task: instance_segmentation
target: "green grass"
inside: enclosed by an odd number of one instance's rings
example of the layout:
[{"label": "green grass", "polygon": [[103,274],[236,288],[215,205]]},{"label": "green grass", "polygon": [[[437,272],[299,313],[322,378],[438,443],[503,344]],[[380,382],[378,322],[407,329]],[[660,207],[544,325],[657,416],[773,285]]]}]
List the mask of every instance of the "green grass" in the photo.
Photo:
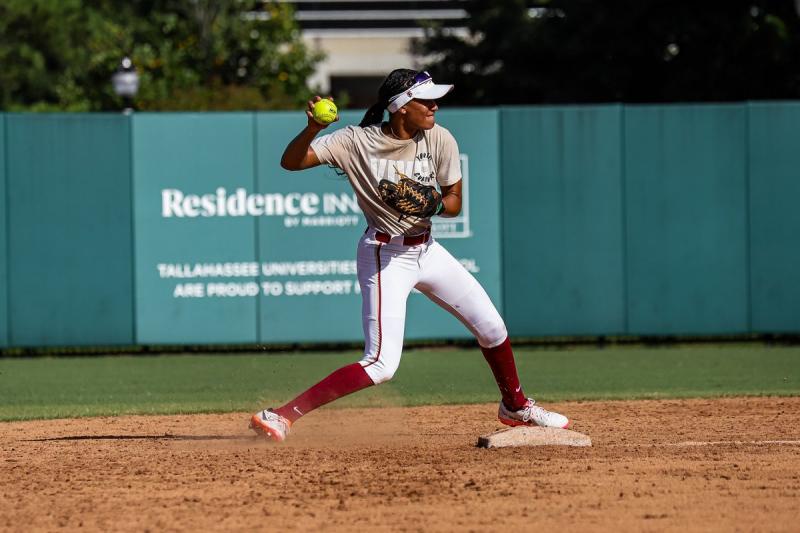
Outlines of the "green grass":
[{"label": "green grass", "polygon": [[[0,359],[0,420],[9,420],[146,413],[176,413],[250,411],[284,402],[334,369],[360,358],[357,352],[333,353],[165,355],[161,356],[103,356],[50,358]],[[770,347],[758,344],[740,345],[643,347],[516,349],[518,366],[526,392],[543,401],[734,396],[739,395],[800,395],[800,347]],[[477,349],[408,350],[393,381],[340,400],[335,406],[374,406],[473,403],[497,401],[498,393],[486,363]]]}]

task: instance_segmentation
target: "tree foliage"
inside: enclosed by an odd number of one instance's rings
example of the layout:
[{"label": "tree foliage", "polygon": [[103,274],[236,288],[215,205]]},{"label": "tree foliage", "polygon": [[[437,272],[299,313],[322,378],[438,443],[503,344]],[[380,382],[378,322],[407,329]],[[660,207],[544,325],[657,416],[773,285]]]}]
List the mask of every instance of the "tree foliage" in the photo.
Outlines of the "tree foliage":
[{"label": "tree foliage", "polygon": [[0,7],[0,108],[10,110],[48,110],[85,111],[118,109],[121,103],[113,91],[110,78],[124,56],[131,57],[142,80],[136,102],[137,108],[149,110],[220,109],[274,109],[300,106],[310,96],[307,81],[321,57],[305,48],[289,5],[255,0],[132,0],[125,2],[110,0],[2,0]]},{"label": "tree foliage", "polygon": [[787,99],[800,97],[800,26],[794,0],[733,0],[700,2],[688,0],[551,0],[533,4],[524,0],[496,0],[492,2],[471,1],[464,4],[470,16],[466,36],[432,26],[426,39],[418,43],[417,51],[432,58],[429,68],[434,77],[455,83],[458,88],[448,100],[458,104],[479,105],[620,101],[627,102],[724,101],[758,99]]}]

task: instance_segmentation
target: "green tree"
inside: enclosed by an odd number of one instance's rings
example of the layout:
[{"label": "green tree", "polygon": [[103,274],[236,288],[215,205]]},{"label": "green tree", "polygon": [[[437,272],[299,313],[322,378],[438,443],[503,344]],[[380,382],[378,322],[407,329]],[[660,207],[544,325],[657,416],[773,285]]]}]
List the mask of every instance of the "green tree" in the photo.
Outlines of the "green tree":
[{"label": "green tree", "polygon": [[4,0],[0,5],[0,104],[6,110],[45,110],[88,111],[118,109],[121,104],[111,88],[110,78],[123,56],[130,56],[140,75],[140,91],[135,102],[138,108],[149,110],[259,109],[300,107],[311,94],[307,81],[321,57],[304,46],[290,8],[287,4],[254,0],[217,1],[211,0],[133,0],[126,2],[107,0]]},{"label": "green tree", "polygon": [[465,6],[470,15],[466,37],[432,26],[427,38],[419,43],[417,50],[434,58],[428,69],[442,80],[452,80],[459,88],[452,96],[453,103],[479,105],[616,101],[631,102],[708,101],[800,98],[800,24],[793,0],[735,0],[698,2],[687,0],[555,0],[533,3],[522,0],[497,0],[493,2],[469,1]]}]

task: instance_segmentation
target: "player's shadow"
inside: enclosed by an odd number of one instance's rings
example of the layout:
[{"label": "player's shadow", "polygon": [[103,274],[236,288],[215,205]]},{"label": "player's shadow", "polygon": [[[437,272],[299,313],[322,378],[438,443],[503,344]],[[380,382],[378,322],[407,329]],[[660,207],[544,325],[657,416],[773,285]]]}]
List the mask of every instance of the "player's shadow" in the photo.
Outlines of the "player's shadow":
[{"label": "player's shadow", "polygon": [[240,441],[250,441],[258,438],[257,435],[250,436],[238,435],[185,435],[163,434],[161,435],[79,435],[32,439],[26,439],[21,442],[42,442],[65,441],[96,440],[148,440],[159,441],[163,440],[186,441],[209,441],[213,440]]}]

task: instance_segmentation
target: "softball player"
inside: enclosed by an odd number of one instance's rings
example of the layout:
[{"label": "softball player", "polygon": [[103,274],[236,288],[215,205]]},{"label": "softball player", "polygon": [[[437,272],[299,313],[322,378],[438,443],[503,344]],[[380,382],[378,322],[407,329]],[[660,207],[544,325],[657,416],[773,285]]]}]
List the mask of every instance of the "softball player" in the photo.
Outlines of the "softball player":
[{"label": "softball player", "polygon": [[[339,168],[346,174],[369,225],[357,247],[357,272],[362,295],[362,319],[366,345],[361,361],[339,369],[280,408],[260,411],[251,417],[250,428],[275,441],[284,441],[295,421],[312,410],[338,398],[391,379],[399,365],[402,350],[407,297],[414,287],[461,321],[474,334],[493,373],[502,396],[497,417],[506,425],[532,425],[566,428],[570,421],[563,415],[545,410],[523,394],[505,324],[489,297],[473,276],[431,236],[431,216],[453,217],[460,214],[462,185],[458,145],[449,131],[435,123],[436,100],[446,95],[454,86],[435,84],[428,73],[399,68],[390,73],[379,89],[377,103],[367,111],[359,126],[351,126],[317,138],[325,126],[313,120],[312,109],[319,96],[309,103],[307,126],[287,145],[280,164],[287,170],[301,170],[324,164]],[[383,122],[385,109],[390,113],[389,122]]]}]

